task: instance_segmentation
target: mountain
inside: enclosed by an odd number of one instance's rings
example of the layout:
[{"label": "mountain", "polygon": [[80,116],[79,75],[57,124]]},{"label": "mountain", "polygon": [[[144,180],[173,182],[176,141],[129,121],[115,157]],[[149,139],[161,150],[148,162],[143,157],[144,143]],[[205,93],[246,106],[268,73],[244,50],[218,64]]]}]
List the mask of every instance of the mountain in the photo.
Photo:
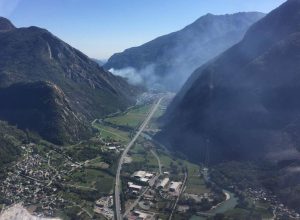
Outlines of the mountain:
[{"label": "mountain", "polygon": [[[207,14],[181,30],[167,35],[162,36],[140,46],[128,49],[121,53],[114,54],[103,67],[108,70],[113,69],[119,75],[129,76],[136,75],[140,75],[146,84],[151,87],[155,86],[162,87],[169,90],[178,90],[194,70],[206,62],[219,54],[241,40],[249,26],[263,17],[264,14],[256,12],[240,13],[229,15],[217,15]],[[135,74],[128,75],[128,72],[134,72]]]},{"label": "mountain", "polygon": [[[0,86],[2,95],[0,100],[1,104],[1,119],[9,121],[23,128],[28,128],[33,129],[48,140],[54,141],[61,144],[63,138],[67,138],[68,141],[77,140],[81,135],[85,136],[86,132],[82,132],[87,122],[113,112],[126,109],[129,106],[135,103],[135,99],[140,90],[128,84],[125,79],[114,75],[106,71],[85,55],[56,37],[48,31],[37,27],[21,28],[15,28],[6,18],[0,18]],[[38,97],[34,94],[39,94],[50,103],[45,103]],[[36,112],[40,121],[34,120],[34,112]],[[12,105],[6,105],[7,109],[2,109],[10,99]],[[25,112],[19,111],[24,107],[28,110]],[[46,112],[42,112],[49,107],[53,108]],[[81,126],[77,123],[84,122]],[[12,115],[13,111],[16,115]],[[46,122],[51,119],[52,121]]]},{"label": "mountain", "polygon": [[6,32],[0,33],[0,44],[1,48],[0,55],[0,86],[5,87],[17,82],[44,81],[49,81],[54,83],[62,89],[70,100],[71,105],[80,112],[82,112],[90,118],[98,117],[124,108],[133,103],[136,90],[123,79],[105,71],[85,55],[62,41],[46,30],[35,27],[19,28]]},{"label": "mountain", "polygon": [[169,146],[189,156],[192,160],[212,163],[233,160],[258,160],[267,158],[271,161],[276,161],[300,159],[300,102],[299,98],[300,90],[300,0],[289,0],[249,28],[242,41],[235,45],[213,60],[196,70],[173,101],[163,119],[165,126],[158,138]]},{"label": "mountain", "polygon": [[0,32],[9,31],[15,29],[15,27],[8,19],[1,17],[0,18]]},{"label": "mountain", "polygon": [[27,136],[24,132],[20,130],[15,127],[8,125],[6,122],[0,121],[0,173],[0,179],[1,177],[1,170],[3,167],[3,165],[7,164],[10,162],[15,160],[20,156],[21,152],[20,146],[25,143],[27,142]]},{"label": "mountain", "polygon": [[107,61],[93,58],[91,59],[99,65],[99,66],[103,66],[106,62]]},{"label": "mountain", "polygon": [[89,137],[89,128],[82,119],[78,118],[75,112],[71,108],[69,103],[63,91],[59,87],[52,83],[43,81],[38,82],[26,83],[17,83],[5,88],[0,88],[0,101],[1,105],[0,114],[0,119],[8,121],[11,124],[16,124],[20,128],[24,130],[29,129],[29,130],[38,131],[42,137],[56,144],[64,144],[65,140],[69,142],[74,142]]}]

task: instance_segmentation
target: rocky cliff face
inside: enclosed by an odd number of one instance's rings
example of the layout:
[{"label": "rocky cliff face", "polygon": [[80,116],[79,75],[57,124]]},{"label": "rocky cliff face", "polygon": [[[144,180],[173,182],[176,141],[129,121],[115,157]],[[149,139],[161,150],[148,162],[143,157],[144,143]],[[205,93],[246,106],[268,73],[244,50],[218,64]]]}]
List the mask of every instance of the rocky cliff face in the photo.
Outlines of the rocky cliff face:
[{"label": "rocky cliff face", "polygon": [[92,118],[96,117],[125,108],[134,102],[137,89],[131,86],[123,79],[105,71],[85,55],[57,38],[46,30],[35,27],[28,28],[18,28],[6,32],[0,33],[0,44],[1,48],[0,55],[0,86],[3,87],[19,82],[48,81],[53,82],[62,89],[70,100],[71,106],[88,118]]},{"label": "rocky cliff face", "polygon": [[0,101],[1,105],[0,114],[0,118],[7,121],[11,124],[16,125],[20,128],[25,130],[27,129],[38,132],[42,137],[56,144],[63,144],[67,142],[74,142],[88,137],[91,131],[89,127],[85,124],[86,122],[77,117],[76,113],[72,110],[68,101],[63,91],[55,84],[49,82],[39,81],[41,82],[27,83],[18,83],[8,87],[0,89]]},{"label": "rocky cliff face", "polygon": [[[6,19],[0,18],[0,60],[0,87],[3,94],[1,102],[2,119],[9,121],[23,128],[30,128],[42,135],[46,139],[60,143],[77,140],[89,132],[84,132],[85,124],[94,119],[116,111],[125,109],[129,106],[135,103],[135,97],[139,93],[139,89],[128,84],[125,79],[114,75],[106,71],[85,55],[59,39],[46,30],[37,27],[21,28],[16,28]],[[40,93],[45,100],[50,102],[42,106],[43,100],[36,95]],[[34,120],[34,113],[39,115],[39,121]],[[16,101],[10,106],[5,105],[11,100]],[[19,106],[17,105],[20,100],[25,105]],[[26,112],[22,112],[22,108],[26,108]],[[25,92],[29,95],[26,96],[21,92]],[[4,110],[2,106],[8,107]]]}]

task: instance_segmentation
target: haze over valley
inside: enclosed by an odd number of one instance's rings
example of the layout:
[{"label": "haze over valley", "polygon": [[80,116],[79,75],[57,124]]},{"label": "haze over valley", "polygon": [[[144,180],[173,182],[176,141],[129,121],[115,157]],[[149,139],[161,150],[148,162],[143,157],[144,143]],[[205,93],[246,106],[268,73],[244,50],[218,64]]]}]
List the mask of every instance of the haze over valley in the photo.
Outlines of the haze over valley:
[{"label": "haze over valley", "polygon": [[[192,0],[189,4],[176,0],[161,2],[121,2],[117,5],[110,2],[99,1],[89,4],[67,0],[24,5],[24,1],[11,2],[4,0],[0,7],[0,220],[17,219],[83,219],[173,220],[178,219],[196,220],[261,220],[265,219],[284,220],[300,219],[300,103],[298,95],[300,91],[300,0],[252,1],[254,2],[220,0],[218,7],[215,1]],[[96,36],[107,40],[107,44],[113,55],[105,59],[81,52],[76,45],[85,45],[81,50],[88,51],[89,46],[95,43]],[[109,35],[110,31],[118,33],[122,30],[124,35]],[[53,16],[46,18],[48,10],[53,12]],[[99,47],[94,46],[93,51],[102,51]],[[31,25],[24,27],[16,25],[22,23]],[[161,7],[167,9],[162,17]],[[161,21],[154,24],[154,17]],[[125,40],[128,49],[123,50]]]}]

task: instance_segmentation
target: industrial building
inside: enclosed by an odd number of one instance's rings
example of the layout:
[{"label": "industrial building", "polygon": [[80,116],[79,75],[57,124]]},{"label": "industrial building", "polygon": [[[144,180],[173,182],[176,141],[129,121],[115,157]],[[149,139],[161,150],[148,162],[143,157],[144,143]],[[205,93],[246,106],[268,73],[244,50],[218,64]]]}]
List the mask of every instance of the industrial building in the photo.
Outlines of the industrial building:
[{"label": "industrial building", "polygon": [[140,191],[142,188],[142,186],[136,185],[131,182],[128,182],[128,185],[129,189],[137,191]]},{"label": "industrial building", "polygon": [[149,182],[149,181],[154,175],[151,173],[144,171],[139,171],[135,172],[132,176],[138,180],[142,182]]},{"label": "industrial building", "polygon": [[158,186],[158,189],[164,189],[167,185],[169,182],[169,178],[165,178],[158,184],[157,188]]},{"label": "industrial building", "polygon": [[174,192],[178,192],[180,188],[180,187],[182,184],[182,182],[173,182],[173,180],[170,184],[169,189],[169,191]]}]

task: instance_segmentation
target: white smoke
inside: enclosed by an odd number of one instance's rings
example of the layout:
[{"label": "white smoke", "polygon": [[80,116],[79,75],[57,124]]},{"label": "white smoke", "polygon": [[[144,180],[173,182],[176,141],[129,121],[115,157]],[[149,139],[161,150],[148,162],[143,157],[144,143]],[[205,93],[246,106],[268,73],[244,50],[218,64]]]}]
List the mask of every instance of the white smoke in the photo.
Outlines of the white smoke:
[{"label": "white smoke", "polygon": [[140,74],[135,69],[131,67],[127,67],[127,68],[120,69],[116,69],[112,68],[108,71],[112,73],[115,75],[120,76],[126,79],[130,84],[137,85],[143,84],[143,80]]},{"label": "white smoke", "polygon": [[138,70],[132,67],[128,67],[121,69],[116,69],[112,68],[108,71],[115,75],[120,76],[126,78],[129,83],[135,85],[143,85],[150,88],[158,88],[159,84],[158,83],[159,79],[155,74],[155,65],[153,64],[149,64],[151,65],[147,65],[144,69]]}]

